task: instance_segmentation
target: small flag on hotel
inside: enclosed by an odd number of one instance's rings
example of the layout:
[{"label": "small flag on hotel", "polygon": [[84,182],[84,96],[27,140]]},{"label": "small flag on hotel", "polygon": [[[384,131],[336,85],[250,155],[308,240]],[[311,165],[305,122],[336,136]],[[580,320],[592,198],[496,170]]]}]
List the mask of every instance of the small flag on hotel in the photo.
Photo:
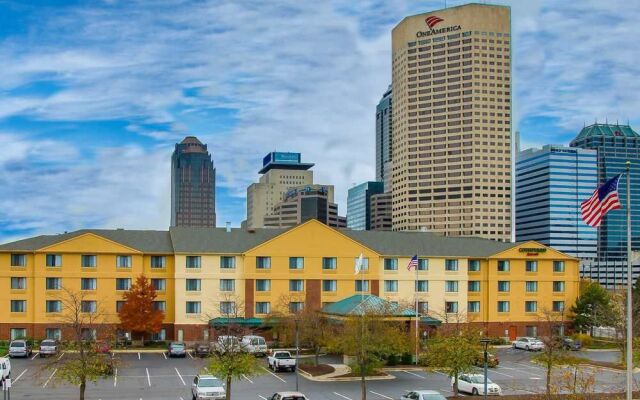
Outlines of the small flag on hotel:
[{"label": "small flag on hotel", "polygon": [[621,208],[618,192],[618,186],[621,175],[619,174],[609,180],[600,187],[594,191],[592,196],[581,204],[582,219],[590,226],[595,227],[599,226],[603,217],[608,211]]},{"label": "small flag on hotel", "polygon": [[418,265],[418,256],[416,255],[414,255],[411,259],[407,266],[407,268],[410,272],[413,269],[417,269]]},{"label": "small flag on hotel", "polygon": [[355,266],[355,274],[357,275],[363,268],[364,261],[364,257],[362,253],[361,253],[359,257],[356,259]]}]

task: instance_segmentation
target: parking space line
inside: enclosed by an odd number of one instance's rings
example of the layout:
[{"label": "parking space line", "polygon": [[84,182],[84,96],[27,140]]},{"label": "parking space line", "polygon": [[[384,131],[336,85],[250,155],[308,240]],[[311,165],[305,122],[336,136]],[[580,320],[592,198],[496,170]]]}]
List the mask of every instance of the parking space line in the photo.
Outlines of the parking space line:
[{"label": "parking space line", "polygon": [[22,371],[23,372],[19,374],[17,378],[13,380],[14,385],[24,374],[25,374],[28,369],[26,369]]},{"label": "parking space line", "polygon": [[52,373],[45,383],[44,382],[43,388],[47,388],[46,387],[49,382],[53,377],[57,371],[57,367]]},{"label": "parking space line", "polygon": [[255,383],[250,379],[246,376],[246,375],[242,374],[243,377],[252,384]]},{"label": "parking space line", "polygon": [[162,353],[162,354],[165,360],[166,358],[167,360],[167,356],[165,352]]},{"label": "parking space line", "polygon": [[117,385],[117,376],[118,370],[119,369],[115,368],[114,373],[114,382],[113,386],[116,387]]},{"label": "parking space line", "polygon": [[369,392],[373,394],[389,400],[394,400],[393,398],[376,392],[369,390]]},{"label": "parking space line", "polygon": [[56,359],[59,360],[63,357],[65,353],[63,352],[61,352],[60,356]]},{"label": "parking space line", "polygon": [[194,359],[193,354],[192,356],[191,352],[187,351],[187,355],[192,359]]},{"label": "parking space line", "polygon": [[148,368],[145,368],[148,382],[149,388],[151,385],[150,377],[149,373]]},{"label": "parking space line", "polygon": [[263,400],[267,400],[267,398],[261,395],[258,395],[258,397],[259,397]]},{"label": "parking space line", "polygon": [[277,375],[266,368],[262,366],[261,368],[263,369],[276,378],[285,383],[286,383],[286,381]]},{"label": "parking space line", "polygon": [[338,396],[347,400],[352,400],[352,399],[346,396],[336,392],[334,392],[332,393]]},{"label": "parking space line", "polygon": [[142,359],[141,358],[141,355],[139,351],[137,354],[138,356],[138,360]]},{"label": "parking space line", "polygon": [[186,386],[186,384],[180,373],[177,368],[178,367],[174,367],[175,370],[183,385]]},{"label": "parking space line", "polygon": [[31,356],[31,360],[33,360],[38,356],[39,352],[35,352],[33,356],[32,358]]},{"label": "parking space line", "polygon": [[426,379],[425,377],[415,373],[409,371],[403,370],[401,371],[411,375],[418,377],[422,379]]},{"label": "parking space line", "polygon": [[[496,374],[505,376],[509,378],[516,378],[512,375],[511,375],[500,372],[493,370],[491,370],[487,371]],[[480,370],[478,371],[483,371],[481,370]]]}]

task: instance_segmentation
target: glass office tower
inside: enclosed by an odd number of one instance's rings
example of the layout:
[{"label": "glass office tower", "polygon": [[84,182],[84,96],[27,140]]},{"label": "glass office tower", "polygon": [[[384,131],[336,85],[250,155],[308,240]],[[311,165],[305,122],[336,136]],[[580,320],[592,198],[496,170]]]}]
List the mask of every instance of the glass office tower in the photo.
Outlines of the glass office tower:
[{"label": "glass office tower", "polygon": [[358,230],[370,230],[371,226],[371,195],[380,194],[384,192],[384,186],[383,182],[369,181],[353,187],[348,191],[347,208],[347,228]]}]

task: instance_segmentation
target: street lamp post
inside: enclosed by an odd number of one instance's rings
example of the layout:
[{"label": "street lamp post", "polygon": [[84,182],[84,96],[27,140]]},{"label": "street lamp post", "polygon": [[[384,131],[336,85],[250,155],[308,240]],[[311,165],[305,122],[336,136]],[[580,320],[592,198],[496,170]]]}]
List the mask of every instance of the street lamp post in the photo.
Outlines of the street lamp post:
[{"label": "street lamp post", "polygon": [[487,399],[488,393],[488,359],[488,353],[487,349],[490,342],[489,338],[484,337],[480,339],[481,344],[484,346],[484,389],[483,394],[484,392],[484,398]]},{"label": "street lamp post", "polygon": [[300,391],[299,390],[299,381],[298,377],[299,373],[298,368],[299,370],[299,320],[297,317],[295,320],[295,331],[296,353],[296,362],[295,366],[296,376],[295,375],[296,381],[295,379],[296,387],[296,392]]}]

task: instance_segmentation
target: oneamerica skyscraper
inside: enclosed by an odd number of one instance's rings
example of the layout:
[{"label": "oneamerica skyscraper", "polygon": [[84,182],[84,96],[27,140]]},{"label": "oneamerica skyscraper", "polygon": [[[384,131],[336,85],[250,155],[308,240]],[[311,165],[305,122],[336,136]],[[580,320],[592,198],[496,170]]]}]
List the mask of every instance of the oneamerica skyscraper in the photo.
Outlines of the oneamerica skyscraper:
[{"label": "oneamerica skyscraper", "polygon": [[479,4],[468,4],[404,18],[392,31],[393,152],[392,193],[392,217],[394,230],[426,230],[450,236],[476,236],[506,241],[511,240],[511,173],[512,169],[511,108],[511,36],[509,7]]}]

